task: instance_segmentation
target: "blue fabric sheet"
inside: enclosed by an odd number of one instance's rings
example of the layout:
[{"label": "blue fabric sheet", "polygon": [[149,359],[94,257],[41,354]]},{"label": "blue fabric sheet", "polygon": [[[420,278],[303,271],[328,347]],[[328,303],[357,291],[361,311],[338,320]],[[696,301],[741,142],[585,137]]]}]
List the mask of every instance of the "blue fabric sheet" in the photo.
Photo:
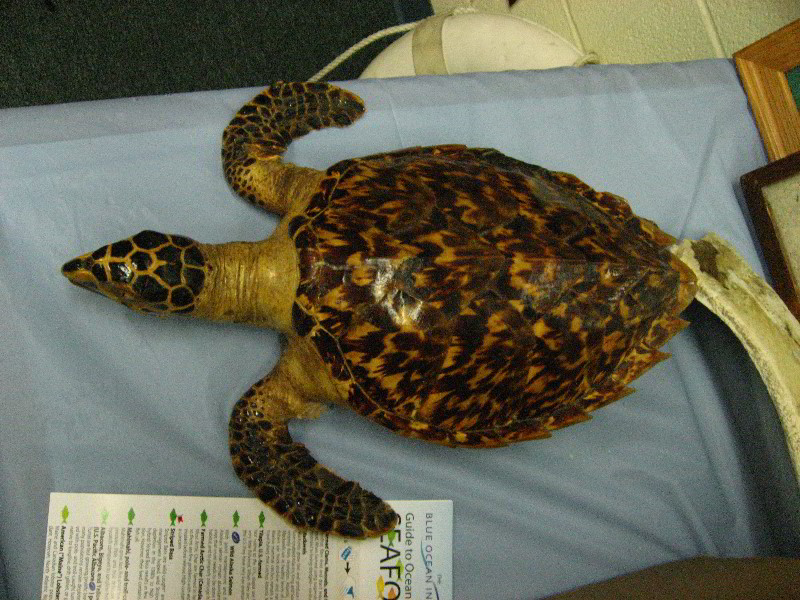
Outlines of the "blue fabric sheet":
[{"label": "blue fabric sheet", "polygon": [[[227,420],[234,401],[273,366],[279,355],[279,337],[269,331],[184,320],[147,318],[70,285],[58,272],[65,259],[146,228],[185,234],[203,242],[259,239],[268,235],[277,221],[234,196],[221,175],[219,142],[222,130],[235,111],[258,90],[244,89],[0,111],[0,351],[3,379],[0,396],[0,574],[12,599],[36,598],[39,594],[49,491],[243,496],[248,494],[231,469],[227,448]],[[771,552],[772,545],[722,390],[698,341],[705,334],[692,326],[667,344],[674,357],[646,373],[636,384],[637,393],[597,412],[591,421],[557,432],[553,438],[492,450],[452,449],[402,438],[345,410],[331,410],[318,420],[293,423],[292,433],[326,464],[386,498],[451,498],[454,502],[454,597],[465,599],[536,598],[662,562],[695,555],[742,556]],[[520,160],[574,173],[593,186],[626,197],[634,209],[677,237],[699,237],[712,229],[731,241],[758,272],[763,272],[739,197],[738,176],[766,163],[762,146],[733,67],[727,60],[645,66],[589,66],[578,69],[349,82],[344,85],[366,99],[368,114],[351,128],[312,133],[291,146],[287,159],[321,169],[340,159],[416,145],[455,143],[496,148]]]}]

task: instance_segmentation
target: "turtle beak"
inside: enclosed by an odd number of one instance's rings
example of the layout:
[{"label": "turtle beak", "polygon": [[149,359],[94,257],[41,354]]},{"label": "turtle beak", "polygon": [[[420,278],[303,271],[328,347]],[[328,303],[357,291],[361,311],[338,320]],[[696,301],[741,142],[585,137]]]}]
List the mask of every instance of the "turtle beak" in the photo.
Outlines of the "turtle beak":
[{"label": "turtle beak", "polygon": [[93,275],[91,267],[93,262],[90,254],[86,254],[66,262],[61,269],[62,274],[73,284],[95,291],[97,290],[97,278]]}]

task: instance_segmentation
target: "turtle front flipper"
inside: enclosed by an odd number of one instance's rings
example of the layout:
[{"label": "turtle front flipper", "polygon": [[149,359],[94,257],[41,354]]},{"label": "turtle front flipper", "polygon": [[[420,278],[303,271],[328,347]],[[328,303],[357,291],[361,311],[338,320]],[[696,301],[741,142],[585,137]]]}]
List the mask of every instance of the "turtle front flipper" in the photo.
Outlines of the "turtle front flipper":
[{"label": "turtle front flipper", "polygon": [[251,387],[234,407],[229,426],[229,443],[234,468],[237,474],[259,498],[294,525],[354,538],[376,536],[391,530],[399,518],[389,505],[354,482],[343,479],[318,463],[310,454],[305,446],[292,440],[288,428],[288,418],[317,416],[322,410],[320,405],[305,403],[294,397],[281,374],[279,365],[276,373],[266,377]]},{"label": "turtle front flipper", "polygon": [[320,181],[322,172],[283,163],[280,158],[292,140],[313,130],[334,126],[343,128],[358,119],[364,112],[364,102],[355,94],[326,83],[278,82],[267,88],[241,108],[224,131],[222,154],[225,177],[236,192],[253,203],[275,213],[284,214],[293,201],[306,196]]}]

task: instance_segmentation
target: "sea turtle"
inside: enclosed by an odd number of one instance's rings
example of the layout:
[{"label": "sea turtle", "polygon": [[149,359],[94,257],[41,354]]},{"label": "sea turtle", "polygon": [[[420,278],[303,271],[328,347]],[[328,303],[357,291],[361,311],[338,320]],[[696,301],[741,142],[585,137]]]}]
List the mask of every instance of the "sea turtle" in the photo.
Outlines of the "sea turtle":
[{"label": "sea turtle", "polygon": [[377,535],[394,527],[398,515],[376,496],[318,464],[304,446],[290,439],[288,420],[320,416],[327,404],[344,405],[400,434],[454,446],[491,447],[548,436],[552,430],[587,419],[587,413],[630,392],[627,384],[667,355],[657,349],[686,324],[678,316],[695,294],[695,275],[666,248],[675,241],[648,220],[635,216],[622,197],[595,191],[574,176],[527,164],[494,150],[452,145],[412,148],[341,161],[324,172],[283,163],[281,157],[292,139],[318,128],[349,125],[365,111],[362,100],[348,91],[323,83],[279,83],[265,89],[239,111],[224,131],[222,156],[226,178],[235,191],[253,203],[284,216],[269,239],[253,243],[201,244],[183,236],[146,231],[68,261],[61,271],[71,281],[144,313],[181,314],[275,328],[286,335],[286,349],[274,371],[253,385],[235,405],[230,421],[229,444],[235,471],[259,498],[296,525],[353,537]]}]

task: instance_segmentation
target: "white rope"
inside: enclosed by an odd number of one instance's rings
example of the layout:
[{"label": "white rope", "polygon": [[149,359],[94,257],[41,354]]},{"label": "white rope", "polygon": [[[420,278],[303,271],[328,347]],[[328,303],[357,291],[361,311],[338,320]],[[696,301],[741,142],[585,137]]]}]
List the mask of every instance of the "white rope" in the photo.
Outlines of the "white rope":
[{"label": "white rope", "polygon": [[577,67],[583,66],[587,64],[599,64],[600,60],[599,56],[595,52],[591,51],[579,57],[576,61],[572,66]]},{"label": "white rope", "polygon": [[403,33],[412,29],[423,21],[420,20],[383,29],[370,35],[358,42],[342,53],[308,80],[313,82],[320,80],[353,55],[360,50],[374,42],[385,37],[399,33]]}]

